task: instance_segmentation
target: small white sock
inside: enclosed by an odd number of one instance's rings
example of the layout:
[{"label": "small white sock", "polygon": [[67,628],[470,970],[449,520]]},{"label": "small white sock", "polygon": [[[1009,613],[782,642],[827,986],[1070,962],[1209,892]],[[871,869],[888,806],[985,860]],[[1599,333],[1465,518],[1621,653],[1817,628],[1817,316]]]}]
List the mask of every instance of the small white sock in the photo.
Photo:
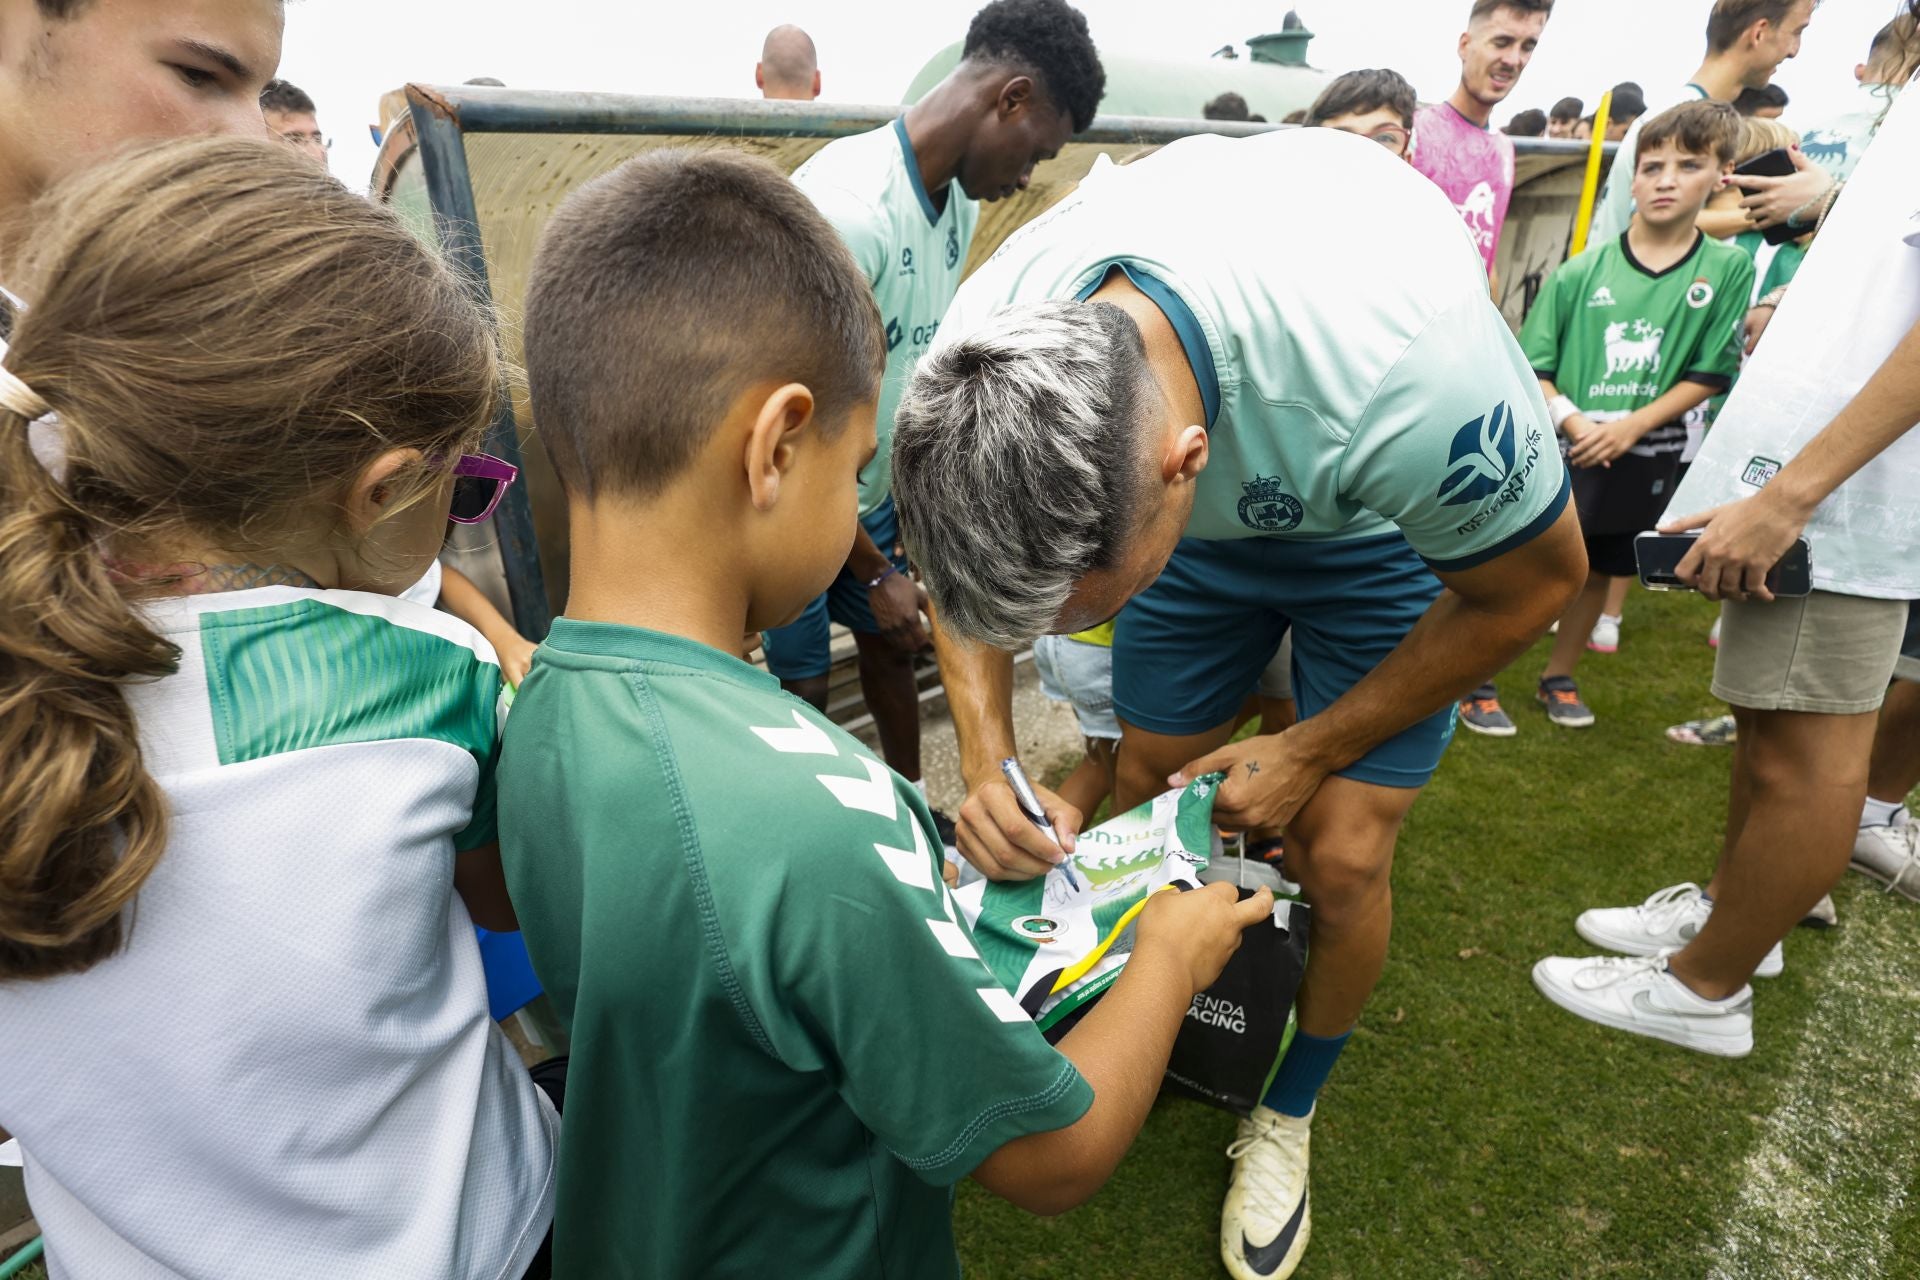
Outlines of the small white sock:
[{"label": "small white sock", "polygon": [[1600,620],[1615,623],[1616,627],[1620,625],[1623,619],[1623,615],[1614,615],[1602,613]]},{"label": "small white sock", "polygon": [[1890,802],[1877,800],[1870,796],[1865,801],[1859,825],[1863,829],[1869,827],[1905,825],[1902,819],[1910,819],[1906,812],[1904,803],[1899,801]]}]

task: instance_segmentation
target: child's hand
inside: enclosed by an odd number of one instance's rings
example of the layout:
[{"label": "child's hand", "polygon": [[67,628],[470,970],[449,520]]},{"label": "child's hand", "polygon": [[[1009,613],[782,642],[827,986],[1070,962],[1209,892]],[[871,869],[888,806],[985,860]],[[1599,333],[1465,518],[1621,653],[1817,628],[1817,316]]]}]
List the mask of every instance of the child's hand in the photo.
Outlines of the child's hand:
[{"label": "child's hand", "polygon": [[502,674],[507,683],[516,687],[525,681],[538,645],[515,632],[510,632],[499,637],[495,642],[495,649],[500,661]]},{"label": "child's hand", "polygon": [[1270,918],[1275,900],[1271,891],[1263,886],[1245,901],[1238,901],[1238,891],[1232,884],[1218,883],[1195,890],[1160,892],[1150,898],[1135,925],[1135,952],[1175,965],[1189,977],[1192,995],[1210,988],[1240,944],[1242,933]]},{"label": "child's hand", "polygon": [[1577,467],[1610,466],[1611,462],[1626,453],[1639,440],[1641,433],[1629,418],[1600,425],[1592,425],[1576,439],[1569,452],[1568,461]]}]

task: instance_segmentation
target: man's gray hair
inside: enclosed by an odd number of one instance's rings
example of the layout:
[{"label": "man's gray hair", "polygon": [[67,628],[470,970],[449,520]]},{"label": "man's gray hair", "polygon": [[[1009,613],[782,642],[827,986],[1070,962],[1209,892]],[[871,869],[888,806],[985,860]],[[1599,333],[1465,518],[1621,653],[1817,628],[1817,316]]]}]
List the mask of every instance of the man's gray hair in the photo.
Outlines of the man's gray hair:
[{"label": "man's gray hair", "polygon": [[974,334],[923,359],[898,410],[893,445],[893,485],[903,540],[925,579],[944,628],[959,636],[1011,651],[1050,631],[1076,582],[1089,572],[1112,566],[1137,523],[1148,476],[1139,449],[1142,409],[1153,394],[1139,329],[1126,313],[1107,303],[1046,302],[1003,309]]}]

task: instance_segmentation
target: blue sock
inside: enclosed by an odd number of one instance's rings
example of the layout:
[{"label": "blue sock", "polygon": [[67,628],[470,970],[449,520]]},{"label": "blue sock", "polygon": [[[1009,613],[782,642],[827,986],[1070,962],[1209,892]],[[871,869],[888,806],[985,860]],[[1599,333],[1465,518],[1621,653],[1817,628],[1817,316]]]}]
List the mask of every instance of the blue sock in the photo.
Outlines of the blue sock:
[{"label": "blue sock", "polygon": [[1262,1104],[1284,1115],[1298,1118],[1307,1116],[1313,1109],[1319,1092],[1352,1034],[1351,1030],[1333,1038],[1316,1037],[1297,1030],[1270,1087],[1262,1100]]}]

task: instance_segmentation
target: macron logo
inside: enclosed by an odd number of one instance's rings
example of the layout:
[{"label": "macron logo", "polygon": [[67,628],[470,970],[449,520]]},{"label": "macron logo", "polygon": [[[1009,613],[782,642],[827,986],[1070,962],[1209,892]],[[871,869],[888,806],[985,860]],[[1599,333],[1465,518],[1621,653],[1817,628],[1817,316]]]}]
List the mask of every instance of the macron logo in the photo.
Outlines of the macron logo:
[{"label": "macron logo", "polygon": [[1438,493],[1444,505],[1462,505],[1478,501],[1498,492],[1513,470],[1515,458],[1515,438],[1513,416],[1507,404],[1503,401],[1487,415],[1466,424],[1455,435],[1448,457],[1449,472]]},{"label": "macron logo", "polygon": [[1605,285],[1601,285],[1590,298],[1587,304],[1589,308],[1615,307],[1616,302],[1609,287]]}]

